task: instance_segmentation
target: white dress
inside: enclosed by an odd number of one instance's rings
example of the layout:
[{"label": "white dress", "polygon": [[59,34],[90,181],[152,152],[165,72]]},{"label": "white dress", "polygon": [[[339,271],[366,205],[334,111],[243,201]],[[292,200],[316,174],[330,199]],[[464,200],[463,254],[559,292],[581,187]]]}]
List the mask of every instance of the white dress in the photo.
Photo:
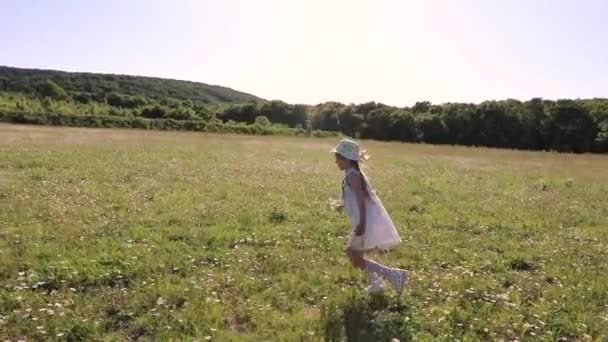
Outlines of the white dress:
[{"label": "white dress", "polygon": [[355,169],[352,168],[345,171],[345,175],[343,183],[343,196],[344,206],[349,217],[352,227],[351,234],[346,247],[355,250],[366,251],[376,249],[384,250],[393,247],[401,242],[399,235],[392,221],[385,208],[366,178],[366,184],[369,196],[366,196],[365,201],[366,218],[365,233],[361,236],[355,236],[355,230],[359,222],[359,209],[354,191],[349,186],[347,180],[348,175],[352,173],[359,174],[362,178],[364,175]]}]

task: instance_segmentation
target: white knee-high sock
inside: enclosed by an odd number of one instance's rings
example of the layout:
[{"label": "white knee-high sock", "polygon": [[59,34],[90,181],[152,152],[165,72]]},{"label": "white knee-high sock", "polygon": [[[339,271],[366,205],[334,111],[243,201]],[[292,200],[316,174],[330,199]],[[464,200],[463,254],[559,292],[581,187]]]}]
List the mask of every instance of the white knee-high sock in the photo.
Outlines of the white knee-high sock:
[{"label": "white knee-high sock", "polygon": [[379,274],[385,277],[389,277],[390,275],[391,268],[388,267],[374,261],[365,259],[365,269],[369,274],[375,273]]},{"label": "white knee-high sock", "polygon": [[373,272],[368,272],[370,283],[370,284],[374,284],[379,282],[380,280],[377,273]]}]

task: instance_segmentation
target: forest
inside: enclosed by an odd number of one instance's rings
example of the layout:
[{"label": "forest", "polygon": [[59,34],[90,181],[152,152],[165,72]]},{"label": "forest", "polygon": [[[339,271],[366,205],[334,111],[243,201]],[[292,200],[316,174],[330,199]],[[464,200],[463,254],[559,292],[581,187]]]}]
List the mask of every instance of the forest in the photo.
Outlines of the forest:
[{"label": "forest", "polygon": [[[120,122],[119,127],[201,130],[203,126],[214,127],[215,131],[222,131],[224,127],[274,127],[275,131],[318,132],[339,132],[347,136],[365,139],[533,150],[540,150],[581,153],[589,152],[608,153],[608,98],[551,100],[538,98],[523,101],[512,99],[486,101],[481,103],[450,103],[436,104],[426,101],[420,101],[409,107],[397,107],[375,102],[356,104],[327,102],[315,105],[291,104],[278,100],[267,100],[228,88],[192,82],[137,76],[69,72],[0,67],[0,120],[7,122],[87,126],[115,126],[114,122]],[[246,133],[269,132],[264,130],[239,129]]]}]

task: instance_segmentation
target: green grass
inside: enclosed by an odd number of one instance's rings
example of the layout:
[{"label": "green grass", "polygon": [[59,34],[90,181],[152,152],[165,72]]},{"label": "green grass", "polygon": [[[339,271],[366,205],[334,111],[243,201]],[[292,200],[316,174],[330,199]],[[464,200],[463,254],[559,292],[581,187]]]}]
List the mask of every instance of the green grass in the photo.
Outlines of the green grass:
[{"label": "green grass", "polygon": [[350,228],[346,218],[330,209],[330,200],[339,198],[341,175],[328,152],[336,139],[237,136],[193,133],[34,127],[0,125],[0,337],[27,336],[30,340],[107,341],[134,340],[293,341],[340,340],[361,341],[406,340],[608,340],[608,160],[605,156],[518,152],[502,150],[365,142],[373,158],[365,168],[399,229],[405,243],[389,253],[372,256],[377,260],[412,270],[412,280],[402,299],[387,297],[370,298],[363,292],[366,276],[352,269],[342,250]]}]

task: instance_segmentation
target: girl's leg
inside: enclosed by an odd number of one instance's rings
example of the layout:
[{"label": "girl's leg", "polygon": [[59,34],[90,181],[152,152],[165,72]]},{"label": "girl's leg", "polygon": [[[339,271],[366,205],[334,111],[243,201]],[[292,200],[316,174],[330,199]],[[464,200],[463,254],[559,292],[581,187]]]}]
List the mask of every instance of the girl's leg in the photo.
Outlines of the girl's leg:
[{"label": "girl's leg", "polygon": [[354,250],[349,248],[348,250],[347,248],[347,253],[351,261],[353,267],[358,268],[364,270],[365,263],[364,260],[364,255],[362,251]]},{"label": "girl's leg", "polygon": [[364,258],[364,252],[348,249],[347,251],[353,266],[363,270],[369,274],[371,284],[370,288],[373,288],[378,282],[377,276],[378,274],[389,280],[396,293],[400,295],[404,288],[407,281],[407,272],[403,270],[391,268],[371,260]]},{"label": "girl's leg", "polygon": [[352,263],[353,267],[361,269],[367,272],[372,278],[376,275],[380,275],[386,278],[389,278],[395,270],[395,269],[389,267],[372,260],[365,258],[363,251],[359,251],[350,249],[347,252]]},{"label": "girl's leg", "polygon": [[358,268],[368,273],[371,286],[372,285],[380,283],[380,279],[377,273],[368,271],[365,266],[366,264],[363,251],[348,250],[348,255],[354,268]]},{"label": "girl's leg", "polygon": [[364,269],[369,273],[375,272],[381,275],[390,282],[393,288],[398,295],[402,293],[407,281],[408,274],[406,271],[394,268],[391,268],[376,262],[372,260],[363,259],[364,263]]},{"label": "girl's leg", "polygon": [[376,273],[386,278],[390,277],[390,272],[394,270],[391,268],[374,261],[369,259],[362,258],[363,265],[363,269],[369,273]]}]

